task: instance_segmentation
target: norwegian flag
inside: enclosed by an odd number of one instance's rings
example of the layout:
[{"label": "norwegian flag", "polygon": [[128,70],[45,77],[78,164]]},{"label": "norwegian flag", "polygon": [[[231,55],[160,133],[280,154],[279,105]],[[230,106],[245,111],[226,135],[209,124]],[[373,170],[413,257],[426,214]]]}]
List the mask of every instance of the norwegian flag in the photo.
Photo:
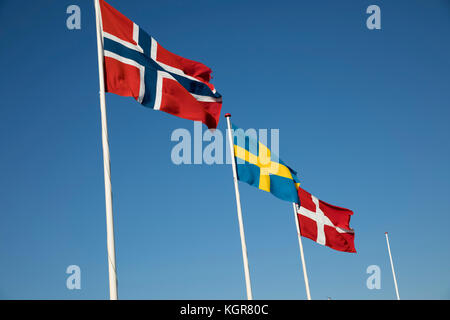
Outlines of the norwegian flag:
[{"label": "norwegian flag", "polygon": [[298,188],[298,194],[300,202],[300,206],[296,203],[296,210],[299,222],[300,230],[301,235],[310,239],[318,243],[339,251],[351,252],[356,253],[354,242],[354,231],[349,226],[350,218],[353,213],[351,210],[332,205],[320,200],[301,188]]},{"label": "norwegian flag", "polygon": [[136,24],[103,0],[100,0],[101,19],[104,55],[106,92],[114,93],[123,96],[132,96],[142,105],[183,118],[202,122],[210,128],[216,128],[219,120],[222,103],[222,98],[211,83],[211,69],[201,63],[187,59],[172,53],[163,48],[154,38],[150,36]]}]

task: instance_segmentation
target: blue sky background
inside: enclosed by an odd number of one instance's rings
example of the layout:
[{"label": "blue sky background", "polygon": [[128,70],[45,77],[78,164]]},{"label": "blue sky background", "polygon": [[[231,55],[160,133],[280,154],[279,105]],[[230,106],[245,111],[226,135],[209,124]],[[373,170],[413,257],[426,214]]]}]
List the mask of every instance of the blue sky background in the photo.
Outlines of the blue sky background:
[{"label": "blue sky background", "polygon": [[[355,210],[350,225],[355,229],[357,254],[341,253],[307,240],[303,241],[313,299],[395,299],[395,293],[384,235],[388,230],[402,299],[450,299],[449,213],[450,209],[450,125],[450,1],[205,1],[108,1],[143,28],[169,50],[212,67],[215,85],[224,98],[222,113],[232,112],[234,124],[244,128],[280,128],[280,158],[297,170],[303,187],[324,201]],[[105,299],[109,298],[106,247],[106,228],[95,25],[92,1],[4,1],[0,1],[0,95],[0,299]],[[227,165],[173,165],[169,156],[175,143],[170,141],[171,132],[179,127],[193,131],[193,122],[142,107],[132,99],[107,94],[107,101],[112,170],[119,292],[121,299],[245,299],[245,288],[231,167]],[[253,290],[255,299],[306,299],[292,205],[246,184],[240,186]],[[382,30],[366,29],[366,8],[373,3],[381,7]],[[66,289],[66,267],[75,263],[81,267],[81,290]],[[66,8],[73,3],[81,7],[81,30],[66,29]],[[366,285],[368,265],[381,266],[381,290],[368,290]],[[227,122],[222,118],[218,128],[224,130]]]}]

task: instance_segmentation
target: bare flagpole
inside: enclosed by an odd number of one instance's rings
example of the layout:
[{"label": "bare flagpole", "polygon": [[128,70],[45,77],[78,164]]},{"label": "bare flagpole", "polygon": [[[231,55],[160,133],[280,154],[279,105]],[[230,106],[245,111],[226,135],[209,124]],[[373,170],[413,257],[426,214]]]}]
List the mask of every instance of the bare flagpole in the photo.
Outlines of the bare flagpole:
[{"label": "bare flagpole", "polygon": [[396,276],[394,268],[393,261],[390,248],[389,240],[388,236],[388,232],[385,232],[386,239],[389,256],[392,270],[395,287],[396,292],[397,300],[400,300],[399,292],[397,283]]},{"label": "bare flagpole", "polygon": [[302,266],[305,284],[307,299],[311,300],[310,288],[309,287],[309,282],[306,269],[306,265],[304,255],[302,242],[300,228],[298,216],[297,211],[297,204],[293,203],[294,214],[295,218],[296,225],[298,238],[300,251]]},{"label": "bare flagpole", "polygon": [[105,93],[103,57],[103,44],[100,7],[99,0],[94,0],[96,19],[97,41],[100,93],[99,91],[100,101],[102,132],[102,145],[103,149],[104,171],[105,192],[106,212],[107,234],[108,267],[109,273],[109,278],[110,300],[117,300],[118,296],[115,252],[114,229],[112,203],[111,175],[110,168],[110,159],[107,124],[106,110]]},{"label": "bare flagpole", "polygon": [[238,218],[242,251],[244,268],[246,286],[247,296],[247,300],[253,300],[249,270],[247,252],[245,236],[243,224],[242,212],[240,198],[237,175],[237,171],[234,153],[234,146],[232,134],[230,118],[231,114],[227,113],[225,116],[227,120],[228,130],[228,135],[232,165],[233,173],[233,177],[235,190],[237,209]]}]

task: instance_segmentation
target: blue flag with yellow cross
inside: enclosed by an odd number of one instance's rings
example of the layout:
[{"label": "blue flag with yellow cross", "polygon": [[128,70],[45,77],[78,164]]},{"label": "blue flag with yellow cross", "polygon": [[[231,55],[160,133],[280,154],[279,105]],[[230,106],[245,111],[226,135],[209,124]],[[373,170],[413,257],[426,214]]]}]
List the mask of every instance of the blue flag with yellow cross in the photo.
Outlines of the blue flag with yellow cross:
[{"label": "blue flag with yellow cross", "polygon": [[298,194],[298,189],[300,182],[294,171],[278,158],[278,154],[273,154],[262,142],[257,140],[256,135],[245,134],[244,130],[233,125],[233,136],[234,152],[237,170],[238,180],[245,182],[260,189],[270,193],[282,200],[299,203]]}]

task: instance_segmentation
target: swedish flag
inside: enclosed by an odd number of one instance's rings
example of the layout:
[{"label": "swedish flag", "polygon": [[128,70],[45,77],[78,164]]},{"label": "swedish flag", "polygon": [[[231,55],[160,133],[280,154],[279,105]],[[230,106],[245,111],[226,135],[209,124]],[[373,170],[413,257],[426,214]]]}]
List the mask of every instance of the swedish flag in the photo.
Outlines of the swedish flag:
[{"label": "swedish flag", "polygon": [[271,193],[275,196],[283,200],[292,202],[299,203],[298,194],[298,188],[300,184],[295,171],[290,168],[285,164],[262,143],[250,135],[245,133],[244,130],[233,125],[233,134],[234,152],[236,161],[238,180],[245,182],[260,189]]}]

